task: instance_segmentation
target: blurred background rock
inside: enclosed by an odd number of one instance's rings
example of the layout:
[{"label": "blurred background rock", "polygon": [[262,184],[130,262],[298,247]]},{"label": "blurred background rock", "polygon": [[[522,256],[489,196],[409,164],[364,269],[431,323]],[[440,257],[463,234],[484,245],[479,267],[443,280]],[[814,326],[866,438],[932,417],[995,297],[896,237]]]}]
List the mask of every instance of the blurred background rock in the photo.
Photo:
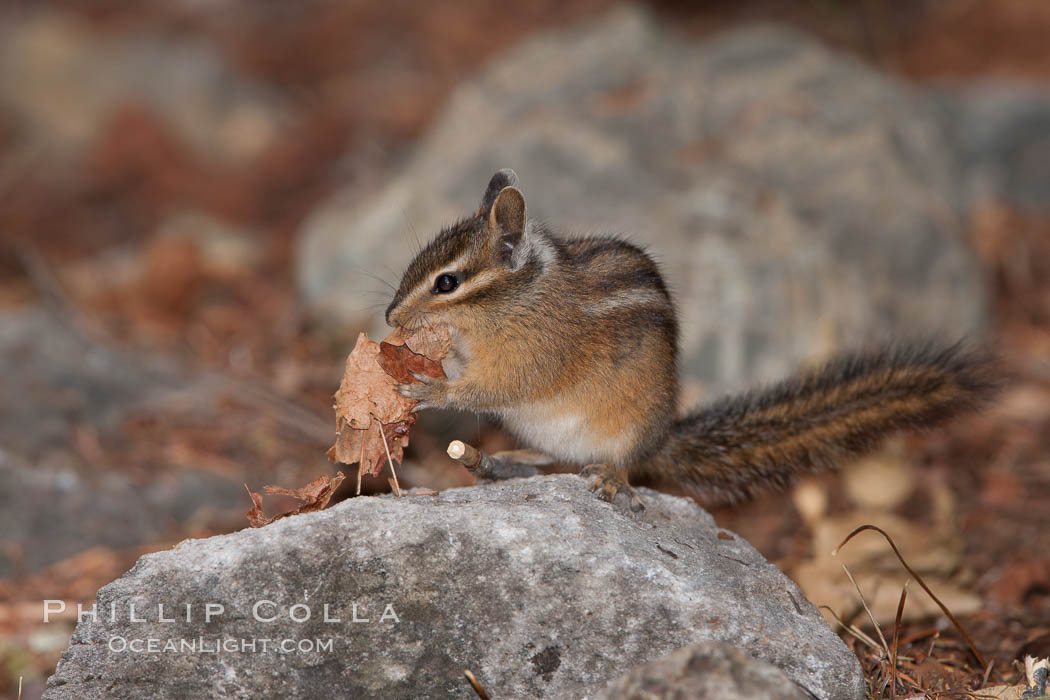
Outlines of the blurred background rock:
[{"label": "blurred background rock", "polygon": [[618,10],[584,26],[546,35],[514,49],[457,88],[407,164],[377,192],[352,185],[305,223],[297,272],[306,300],[349,323],[360,319],[360,270],[397,270],[414,246],[406,224],[423,237],[472,209],[492,171],[513,164],[534,215],[570,231],[617,231],[646,246],[662,261],[680,305],[684,373],[718,389],[784,376],[805,357],[880,336],[934,333],[953,335],[972,333],[983,325],[984,301],[981,278],[960,224],[962,198],[956,164],[928,105],[911,90],[798,32],[770,27],[740,29],[694,43],[649,13],[632,8]]},{"label": "blurred background rock", "polygon": [[[40,626],[39,599],[91,600],[97,587],[124,571],[138,554],[182,539],[240,528],[249,503],[243,483],[298,485],[335,469],[323,457],[333,432],[330,405],[346,353],[359,330],[383,334],[380,311],[416,245],[476,204],[488,176],[501,166],[517,169],[533,215],[576,231],[613,230],[647,246],[662,262],[675,288],[683,322],[683,366],[692,399],[768,379],[841,348],[896,335],[987,335],[1002,349],[1021,380],[1000,409],[945,434],[906,442],[902,468],[951,479],[968,567],[993,572],[966,585],[982,599],[1017,589],[999,604],[1050,607],[1030,597],[1050,576],[1004,581],[1023,551],[1047,551],[1047,516],[1017,510],[1018,496],[1050,498],[1050,45],[1050,5],[1030,0],[652,2],[628,7],[604,0],[520,3],[335,1],[141,3],[13,0],[0,5],[0,440],[0,694],[11,693],[21,675],[32,698],[68,640],[69,622]],[[427,416],[403,467],[402,483],[443,488],[470,480],[441,454],[449,437],[465,437],[495,449],[508,438],[470,416]],[[786,566],[807,551],[807,524],[783,496],[718,516]],[[901,517],[924,518],[923,478],[896,506]],[[829,485],[830,513],[849,500]]]}]

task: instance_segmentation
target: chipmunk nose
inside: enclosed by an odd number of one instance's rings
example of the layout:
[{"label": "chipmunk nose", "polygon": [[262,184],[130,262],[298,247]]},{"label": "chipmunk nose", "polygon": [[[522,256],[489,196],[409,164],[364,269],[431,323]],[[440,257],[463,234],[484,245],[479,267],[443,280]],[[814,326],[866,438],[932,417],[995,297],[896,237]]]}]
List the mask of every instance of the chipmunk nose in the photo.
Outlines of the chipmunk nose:
[{"label": "chipmunk nose", "polygon": [[399,300],[396,296],[387,308],[385,314],[385,320],[388,326],[393,327],[397,326],[395,315],[393,313],[397,306],[399,301]]}]

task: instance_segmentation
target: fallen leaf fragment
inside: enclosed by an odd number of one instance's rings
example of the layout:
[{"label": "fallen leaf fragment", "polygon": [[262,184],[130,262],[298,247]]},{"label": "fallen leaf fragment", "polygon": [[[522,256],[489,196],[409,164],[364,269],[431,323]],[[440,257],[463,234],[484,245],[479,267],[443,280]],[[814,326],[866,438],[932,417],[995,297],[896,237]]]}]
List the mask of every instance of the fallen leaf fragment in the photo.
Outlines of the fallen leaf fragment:
[{"label": "fallen leaf fragment", "polygon": [[262,527],[284,517],[322,510],[328,505],[333,494],[346,477],[340,470],[333,479],[323,475],[306,485],[298,489],[293,489],[272,485],[264,485],[264,490],[267,495],[287,495],[303,502],[295,509],[268,518],[262,510],[263,494],[251,491],[245,484],[254,506],[245,514],[251,527]]},{"label": "fallen leaf fragment", "polygon": [[383,425],[401,423],[397,436],[387,436],[391,457],[401,460],[409,429],[416,417],[410,411],[416,402],[400,395],[394,388],[398,382],[380,366],[378,361],[380,346],[362,333],[348,358],[340,387],[335,396],[335,408],[337,423],[337,437],[328,457],[334,461],[347,464],[358,463],[360,472],[376,476],[383,466],[386,456],[381,430]]},{"label": "fallen leaf fragment", "polygon": [[262,494],[251,491],[245,483],[246,489],[253,502],[253,507],[245,514],[251,527],[255,528],[264,526],[273,521],[265,515],[262,509],[262,503],[263,499]]},{"label": "fallen leaf fragment", "polygon": [[[451,337],[447,327],[439,326],[425,326],[415,330],[406,332],[402,329],[397,329],[386,337],[383,342],[393,345],[405,345],[413,352],[439,363],[446,356],[451,344]],[[443,371],[440,375],[433,375],[444,377]]]},{"label": "fallen leaf fragment", "polygon": [[396,384],[416,382],[413,373],[439,378],[445,378],[440,362],[450,347],[451,339],[446,328],[421,328],[407,334],[398,329],[378,344],[361,334],[347,360],[340,388],[335,394],[336,442],[327,454],[333,462],[359,465],[358,493],[362,475],[377,476],[388,459],[400,463],[416,415],[411,412],[417,401],[401,396],[395,389]]},{"label": "fallen leaf fragment", "polygon": [[384,340],[380,345],[380,354],[377,359],[378,365],[399,383],[411,383],[416,381],[412,373],[421,374],[441,379],[444,375],[440,362],[432,360],[425,355],[416,353],[404,344],[393,344]]},{"label": "fallen leaf fragment", "polygon": [[1024,685],[1007,686],[1005,685],[998,685],[983,688],[973,691],[970,697],[989,698],[993,698],[996,700],[1021,700],[1026,689]]}]

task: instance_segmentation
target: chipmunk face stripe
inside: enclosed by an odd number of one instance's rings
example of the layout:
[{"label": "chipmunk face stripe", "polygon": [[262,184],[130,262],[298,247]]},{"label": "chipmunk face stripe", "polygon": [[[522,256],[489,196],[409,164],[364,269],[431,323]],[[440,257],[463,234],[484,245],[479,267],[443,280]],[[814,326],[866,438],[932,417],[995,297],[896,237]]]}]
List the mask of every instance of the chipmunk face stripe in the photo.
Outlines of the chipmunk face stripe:
[{"label": "chipmunk face stripe", "polygon": [[[414,317],[424,313],[433,290],[435,281],[442,273],[469,273],[471,269],[479,269],[483,266],[477,259],[485,254],[484,228],[480,217],[476,217],[465,219],[444,230],[417,254],[404,273],[398,289],[386,312],[386,321],[391,325],[405,323],[405,317]],[[452,292],[445,296],[456,295]]]},{"label": "chipmunk face stripe", "polygon": [[532,285],[545,269],[540,259],[535,256],[522,265],[520,269],[510,273],[505,270],[487,270],[470,278],[470,283],[457,300],[461,303],[474,305],[482,303],[496,303],[502,300],[513,299],[521,301],[528,297]]}]

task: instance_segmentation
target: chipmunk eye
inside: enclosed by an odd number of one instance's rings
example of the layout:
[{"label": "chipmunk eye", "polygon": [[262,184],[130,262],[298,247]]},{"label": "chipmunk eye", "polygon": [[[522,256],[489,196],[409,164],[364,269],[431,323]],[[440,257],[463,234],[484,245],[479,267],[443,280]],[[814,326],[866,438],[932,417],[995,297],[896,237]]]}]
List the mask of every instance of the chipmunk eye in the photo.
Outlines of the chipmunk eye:
[{"label": "chipmunk eye", "polygon": [[448,293],[453,291],[459,286],[459,281],[454,274],[446,273],[439,276],[435,281],[433,290],[437,293]]}]

